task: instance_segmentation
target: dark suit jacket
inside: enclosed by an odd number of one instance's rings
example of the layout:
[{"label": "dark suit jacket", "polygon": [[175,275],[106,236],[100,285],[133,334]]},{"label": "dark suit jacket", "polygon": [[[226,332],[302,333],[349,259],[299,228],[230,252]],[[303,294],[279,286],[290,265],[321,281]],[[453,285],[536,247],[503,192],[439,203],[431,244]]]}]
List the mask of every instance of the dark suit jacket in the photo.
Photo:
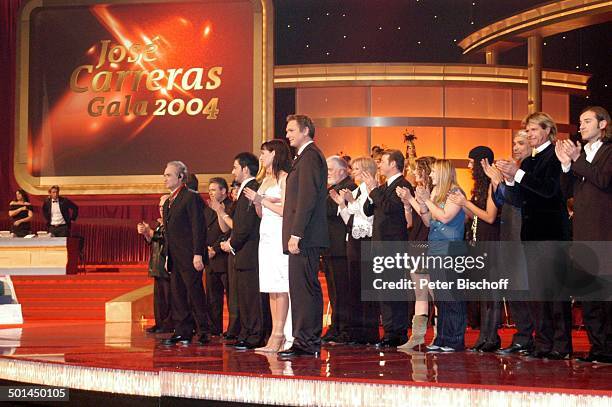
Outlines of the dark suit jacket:
[{"label": "dark suit jacket", "polygon": [[166,243],[165,248],[169,264],[172,264],[173,270],[179,269],[181,271],[185,272],[193,270],[193,255],[202,255],[205,265],[208,259],[208,254],[206,244],[206,231],[204,221],[204,202],[198,193],[183,186],[170,206],[170,200],[166,200],[163,210],[164,215],[165,235]]},{"label": "dark suit jacket", "polygon": [[[58,199],[61,213],[64,218],[67,226],[70,226],[71,222],[77,220],[78,214],[78,206],[69,199],[59,195]],[[51,199],[47,198],[43,203],[42,210],[43,216],[45,217],[48,227],[51,223]]]},{"label": "dark suit jacket", "polygon": [[[333,256],[346,257],[346,239],[349,229],[338,213],[338,205],[328,194],[327,201],[327,217],[329,234],[330,246],[323,254],[327,256]],[[328,192],[332,189],[338,192],[343,189],[353,190],[357,187],[351,178],[347,176],[337,184],[329,188]]]},{"label": "dark suit jacket", "polygon": [[374,215],[373,222],[372,240],[377,241],[404,241],[408,240],[408,230],[404,212],[404,207],[402,202],[395,192],[397,186],[408,187],[413,194],[414,192],[413,186],[401,175],[387,187],[386,183],[379,186],[370,192],[371,203],[369,199],[364,203],[364,213],[368,216]]},{"label": "dark suit jacket", "polygon": [[[232,231],[229,231],[223,233],[219,225],[217,213],[208,206],[205,206],[204,211],[204,215],[206,227],[206,245],[212,247],[216,254],[213,258],[209,259],[209,267],[211,272],[227,272],[227,253],[221,250],[220,246],[221,242],[228,239]],[[230,199],[226,198],[223,202],[225,210],[228,215],[232,202]]]},{"label": "dark suit jacket", "polygon": [[[258,266],[258,256],[259,234],[260,219],[256,212],[255,206],[250,203],[243,190],[238,198],[233,215],[233,227],[230,238],[230,244],[236,253],[234,265],[237,270],[257,270]],[[257,192],[259,185],[254,178],[244,186],[256,191]]]},{"label": "dark suit jacket", "polygon": [[525,174],[520,183],[516,183],[513,188],[520,188],[522,215],[521,238],[524,241],[544,241],[569,240],[569,224],[566,203],[561,194],[560,181],[561,165],[555,154],[554,145],[550,144],[544,151],[539,153],[534,157],[529,157],[523,160],[521,167]]},{"label": "dark suit jacket", "polygon": [[570,171],[561,175],[561,185],[566,198],[575,197],[574,208],[573,225],[574,241],[612,241],[612,142],[606,142],[599,149],[590,164],[586,159],[586,153],[583,151],[577,161],[572,163]]},{"label": "dark suit jacket", "polygon": [[329,233],[327,223],[326,206],[327,194],[327,164],[324,156],[315,144],[311,142],[294,161],[291,169],[287,177],[286,183],[282,235],[284,252],[288,254],[288,241],[292,235],[300,237],[299,248],[324,248],[329,247]]}]

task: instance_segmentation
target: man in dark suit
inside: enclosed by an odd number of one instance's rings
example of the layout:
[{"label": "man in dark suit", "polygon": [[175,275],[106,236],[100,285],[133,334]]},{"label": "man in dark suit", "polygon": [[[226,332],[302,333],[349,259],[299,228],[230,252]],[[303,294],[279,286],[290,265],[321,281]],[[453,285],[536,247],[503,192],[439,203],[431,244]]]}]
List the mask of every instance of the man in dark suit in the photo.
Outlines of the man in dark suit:
[{"label": "man in dark suit", "polygon": [[321,344],[323,304],[321,288],[318,278],[320,250],[329,246],[329,235],[326,212],[327,192],[327,166],[325,158],[313,141],[315,129],[312,119],[303,115],[289,115],[287,119],[286,136],[291,146],[297,149],[297,156],[287,177],[283,215],[282,238],[284,252],[289,255],[289,283],[294,342],[292,347],[277,354],[282,357],[287,357],[313,355],[318,356]]},{"label": "man in dark suit", "polygon": [[195,327],[199,335],[198,343],[205,346],[209,341],[209,323],[206,302],[206,296],[203,288],[202,273],[208,258],[206,247],[206,231],[204,223],[204,203],[199,194],[187,188],[184,182],[187,178],[187,167],[181,161],[173,161],[168,163],[164,172],[165,185],[171,192],[170,198],[164,203],[163,211],[165,230],[167,269],[171,276],[171,286],[172,298],[171,305],[175,331],[172,337],[163,341],[163,345],[190,344]]},{"label": "man in dark suit", "polygon": [[229,239],[221,243],[221,249],[234,255],[234,265],[237,276],[237,294],[239,306],[239,314],[241,330],[237,342],[232,346],[239,350],[253,349],[262,346],[265,339],[264,312],[259,287],[258,259],[259,231],[260,219],[256,212],[255,207],[243,192],[246,187],[256,191],[259,186],[255,178],[260,164],[256,156],[248,152],[244,152],[237,155],[234,160],[232,172],[236,182],[240,184],[235,209],[233,213],[233,227]]},{"label": "man in dark suit", "polygon": [[[330,247],[322,253],[323,265],[332,312],[331,323],[326,333],[322,338],[323,342],[341,343],[350,341],[349,324],[350,305],[348,296],[349,288],[348,268],[346,250],[348,228],[339,214],[338,204],[328,195],[327,200],[327,217],[330,243]],[[339,156],[332,156],[327,158],[328,174],[328,192],[334,191],[337,193],[343,190],[351,191],[357,187],[349,175],[347,162]]]},{"label": "man in dark suit", "polygon": [[538,298],[530,303],[535,329],[535,350],[531,355],[536,358],[565,359],[572,352],[571,329],[571,303],[566,299],[554,298],[558,301],[540,297],[547,291],[540,289],[546,287],[552,275],[544,270],[561,272],[567,267],[566,254],[559,244],[558,250],[553,248],[545,241],[568,241],[569,223],[565,202],[560,191],[560,181],[561,165],[555,154],[555,149],[552,144],[557,132],[556,124],[548,114],[540,112],[529,114],[523,121],[528,135],[528,142],[533,149],[532,156],[522,161],[520,169],[514,161],[499,161],[495,164],[501,171],[509,188],[518,188],[522,201],[522,213],[521,240],[531,242],[526,245],[526,256],[531,288],[536,287]]},{"label": "man in dark suit", "polygon": [[47,223],[49,233],[56,237],[71,237],[71,222],[77,221],[78,213],[78,206],[69,199],[59,195],[60,189],[59,185],[53,185],[48,191],[50,196],[43,202],[42,211]]},{"label": "man in dark suit", "polygon": [[[410,189],[411,193],[414,193],[413,186],[402,176],[404,167],[404,157],[400,150],[385,150],[381,158],[380,172],[386,179],[385,183],[378,187],[375,179],[366,174],[364,180],[370,192],[369,197],[364,204],[364,213],[368,216],[373,216],[372,242],[396,241],[408,241],[408,227],[402,202],[396,192],[397,187],[405,187]],[[409,320],[407,303],[403,301],[381,301],[380,305],[384,335],[382,340],[375,345],[380,348],[391,347],[396,347],[408,341],[407,334]]]},{"label": "man in dark suit", "polygon": [[[229,238],[230,232],[228,231],[224,233],[221,229],[219,221],[219,214],[209,206],[205,206],[204,214],[207,232],[206,236],[209,260],[209,263],[206,268],[206,291],[211,322],[211,333],[214,335],[221,335],[223,331],[223,315],[224,293],[229,299],[228,272],[228,254],[221,250],[221,243]],[[209,197],[211,202],[214,201],[220,204],[225,210],[224,215],[230,210],[231,202],[227,195],[228,191],[228,186],[225,178],[214,177],[209,180]]]},{"label": "man in dark suit", "polygon": [[[580,115],[580,133],[584,147],[569,140],[558,141],[555,150],[562,167],[561,184],[567,198],[574,197],[573,241],[589,241],[608,242],[612,240],[612,149],[611,134],[612,122],[609,114],[602,106],[587,107]],[[583,319],[591,345],[591,349],[586,357],[577,359],[584,362],[612,363],[612,301],[583,301]],[[605,264],[604,256],[600,256],[599,264]],[[598,270],[586,270],[596,274]]]}]

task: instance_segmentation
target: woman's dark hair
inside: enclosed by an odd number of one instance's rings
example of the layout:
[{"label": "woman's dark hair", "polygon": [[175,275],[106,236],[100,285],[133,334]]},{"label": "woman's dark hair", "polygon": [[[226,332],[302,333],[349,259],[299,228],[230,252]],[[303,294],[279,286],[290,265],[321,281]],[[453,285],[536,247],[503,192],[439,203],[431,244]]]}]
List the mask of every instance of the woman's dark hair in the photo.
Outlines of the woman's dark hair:
[{"label": "woman's dark hair", "polygon": [[472,178],[474,181],[474,185],[471,191],[471,200],[475,205],[481,209],[485,210],[488,196],[488,192],[490,183],[490,179],[486,175],[482,166],[480,160],[474,160],[472,171]]},{"label": "woman's dark hair", "polygon": [[28,194],[25,190],[21,189],[17,189],[17,193],[18,191],[21,195],[24,202],[30,202],[30,199]]},{"label": "woman's dark hair", "polygon": [[291,154],[290,149],[288,145],[284,140],[278,139],[274,139],[265,142],[261,145],[261,149],[264,150],[275,153],[272,164],[272,172],[275,178],[278,180],[281,171],[289,172],[291,165]]}]

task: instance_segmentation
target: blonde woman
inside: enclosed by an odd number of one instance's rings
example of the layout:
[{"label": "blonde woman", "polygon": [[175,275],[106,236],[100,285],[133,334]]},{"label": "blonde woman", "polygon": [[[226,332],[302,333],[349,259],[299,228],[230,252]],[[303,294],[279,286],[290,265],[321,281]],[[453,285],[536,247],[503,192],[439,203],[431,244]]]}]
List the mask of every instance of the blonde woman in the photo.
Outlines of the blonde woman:
[{"label": "blonde woman", "polygon": [[[425,225],[429,227],[428,242],[429,240],[428,256],[449,256],[450,242],[462,242],[464,238],[464,225],[465,215],[461,206],[452,202],[449,196],[456,192],[463,193],[457,183],[455,170],[450,161],[445,159],[436,161],[432,166],[431,175],[433,188],[430,192],[425,186],[418,186],[416,192],[416,200],[419,210],[418,212]],[[464,301],[460,301],[452,290],[435,290],[435,305],[437,310],[436,337],[431,345],[427,346],[427,350],[446,352],[461,351],[465,349],[466,305]],[[445,281],[453,278],[454,270],[443,270],[435,268],[429,270],[432,280]],[[411,196],[409,202],[414,203]]]},{"label": "blonde woman", "polygon": [[330,195],[339,206],[340,210],[340,215],[346,224],[352,224],[348,238],[347,245],[348,275],[349,281],[348,305],[351,310],[349,318],[349,330],[350,342],[357,344],[376,344],[379,340],[379,308],[377,302],[361,301],[361,254],[363,250],[368,250],[372,235],[373,221],[373,216],[366,216],[362,209],[369,194],[364,179],[364,173],[375,179],[377,174],[377,165],[373,158],[367,157],[357,157],[351,163],[354,182],[359,186],[352,191],[345,189],[337,193],[330,191]]}]

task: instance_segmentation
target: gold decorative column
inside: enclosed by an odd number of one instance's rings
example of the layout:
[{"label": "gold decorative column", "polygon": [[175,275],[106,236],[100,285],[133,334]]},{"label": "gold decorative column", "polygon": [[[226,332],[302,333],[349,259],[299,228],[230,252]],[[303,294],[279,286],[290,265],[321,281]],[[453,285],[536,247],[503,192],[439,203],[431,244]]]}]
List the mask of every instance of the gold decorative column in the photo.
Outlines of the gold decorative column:
[{"label": "gold decorative column", "polygon": [[486,64],[489,65],[497,65],[498,63],[498,51],[496,50],[488,50],[485,52]]},{"label": "gold decorative column", "polygon": [[531,113],[543,110],[542,109],[542,37],[539,35],[533,35],[528,38],[528,112]]}]

